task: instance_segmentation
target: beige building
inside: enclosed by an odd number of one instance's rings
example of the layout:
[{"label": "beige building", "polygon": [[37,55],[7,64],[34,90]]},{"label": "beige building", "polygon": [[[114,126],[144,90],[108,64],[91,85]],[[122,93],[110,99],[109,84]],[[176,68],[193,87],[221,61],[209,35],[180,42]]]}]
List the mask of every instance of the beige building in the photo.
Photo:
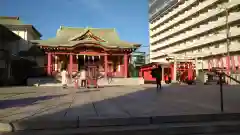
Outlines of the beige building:
[{"label": "beige building", "polygon": [[[149,11],[150,19],[149,25],[150,39],[150,62],[167,62],[166,57],[174,57],[180,59],[184,59],[189,57],[198,58],[197,67],[203,69],[209,69],[209,61],[211,61],[211,66],[219,66],[221,58],[224,67],[226,67],[226,60],[227,52],[230,52],[231,58],[231,66],[239,67],[240,63],[240,0],[170,0],[166,0],[163,4],[164,6],[157,6],[158,1],[163,1],[161,0],[150,0],[149,6],[150,12]],[[229,28],[229,34],[227,34],[227,28]],[[229,41],[227,46],[227,36]]]},{"label": "beige building", "polygon": [[[6,17],[0,16],[0,86],[1,84],[1,80],[6,80],[10,78],[12,73],[11,72],[12,67],[11,66],[11,61],[14,60],[18,59],[21,57],[29,58],[37,61],[37,63],[43,66],[44,65],[43,61],[43,57],[35,57],[35,60],[32,56],[28,57],[26,54],[30,51],[32,46],[33,48],[33,44],[28,41],[33,40],[40,39],[41,35],[33,26],[33,25],[24,24],[19,18],[20,17]],[[24,54],[25,55],[23,57],[22,54]]]},{"label": "beige building", "polygon": [[19,17],[10,17],[0,16],[0,24],[7,28],[14,33],[20,37],[21,37],[21,39],[14,42],[9,43],[7,44],[12,44],[12,46],[16,45],[16,47],[12,48],[11,51],[12,51],[11,54],[16,55],[21,51],[25,51],[29,50],[32,46],[34,44],[32,44],[28,41],[33,40],[38,40],[42,36],[36,29],[33,25],[23,23],[20,19]]}]

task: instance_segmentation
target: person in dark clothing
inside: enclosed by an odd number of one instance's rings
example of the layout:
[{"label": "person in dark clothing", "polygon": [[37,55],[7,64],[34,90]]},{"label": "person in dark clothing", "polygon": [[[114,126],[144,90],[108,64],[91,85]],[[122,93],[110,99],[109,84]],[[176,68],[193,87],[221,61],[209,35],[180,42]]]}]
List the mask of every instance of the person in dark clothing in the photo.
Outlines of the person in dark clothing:
[{"label": "person in dark clothing", "polygon": [[161,80],[162,82],[162,70],[161,66],[156,67],[154,64],[152,71],[151,72],[152,77],[156,79],[157,89],[157,90],[162,89]]}]

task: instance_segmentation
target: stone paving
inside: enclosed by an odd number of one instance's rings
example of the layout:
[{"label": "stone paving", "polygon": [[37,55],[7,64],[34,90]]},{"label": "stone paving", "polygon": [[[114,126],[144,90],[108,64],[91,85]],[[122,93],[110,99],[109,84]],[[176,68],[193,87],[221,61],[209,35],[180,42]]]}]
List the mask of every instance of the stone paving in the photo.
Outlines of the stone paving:
[{"label": "stone paving", "polygon": [[[165,85],[162,91],[158,92],[157,93],[154,85],[141,85],[137,86],[127,86],[109,87],[89,90],[83,89],[76,90],[75,88],[64,89],[56,87],[18,87],[0,88],[0,121],[7,121],[44,119],[69,120],[83,119],[106,118],[116,118],[146,116],[184,115],[185,114],[197,114],[220,113],[220,99],[219,86],[215,85],[206,86],[202,85],[183,86],[173,85]],[[224,106],[225,112],[240,112],[240,86],[224,86]]]}]

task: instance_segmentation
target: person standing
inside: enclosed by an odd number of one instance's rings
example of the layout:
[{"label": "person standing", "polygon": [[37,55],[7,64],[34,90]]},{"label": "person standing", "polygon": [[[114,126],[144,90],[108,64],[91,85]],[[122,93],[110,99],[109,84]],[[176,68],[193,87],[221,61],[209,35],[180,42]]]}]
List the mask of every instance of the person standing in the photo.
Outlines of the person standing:
[{"label": "person standing", "polygon": [[67,72],[65,68],[63,68],[61,72],[62,82],[62,86],[63,88],[67,88],[67,84],[68,80],[68,78],[67,80],[68,76]]},{"label": "person standing", "polygon": [[161,80],[162,82],[162,70],[161,66],[157,65],[159,66],[157,68],[154,64],[152,71],[151,72],[152,76],[156,79],[157,88],[157,92],[159,89],[162,89]]},{"label": "person standing", "polygon": [[86,82],[87,84],[86,79],[86,70],[85,66],[82,70],[81,68],[80,75],[81,87],[86,87]]}]

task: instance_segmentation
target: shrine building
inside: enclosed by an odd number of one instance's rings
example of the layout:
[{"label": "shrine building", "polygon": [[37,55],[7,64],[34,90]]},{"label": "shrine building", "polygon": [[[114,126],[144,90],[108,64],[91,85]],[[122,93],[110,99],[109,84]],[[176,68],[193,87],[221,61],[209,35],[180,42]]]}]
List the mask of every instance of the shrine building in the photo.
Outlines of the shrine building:
[{"label": "shrine building", "polygon": [[106,28],[88,28],[90,27],[82,28],[71,27],[59,26],[61,27],[57,30],[56,37],[50,39],[44,40],[33,40],[32,42],[38,46],[44,51],[46,55],[45,62],[47,69],[47,73],[50,77],[61,71],[63,67],[67,69],[70,75],[76,72],[85,67],[89,67],[93,66],[97,67],[100,72],[106,77],[108,73],[112,73],[116,77],[128,77],[128,66],[130,59],[131,53],[141,46],[140,44],[127,42],[120,39],[119,36],[114,28],[104,29]]}]

